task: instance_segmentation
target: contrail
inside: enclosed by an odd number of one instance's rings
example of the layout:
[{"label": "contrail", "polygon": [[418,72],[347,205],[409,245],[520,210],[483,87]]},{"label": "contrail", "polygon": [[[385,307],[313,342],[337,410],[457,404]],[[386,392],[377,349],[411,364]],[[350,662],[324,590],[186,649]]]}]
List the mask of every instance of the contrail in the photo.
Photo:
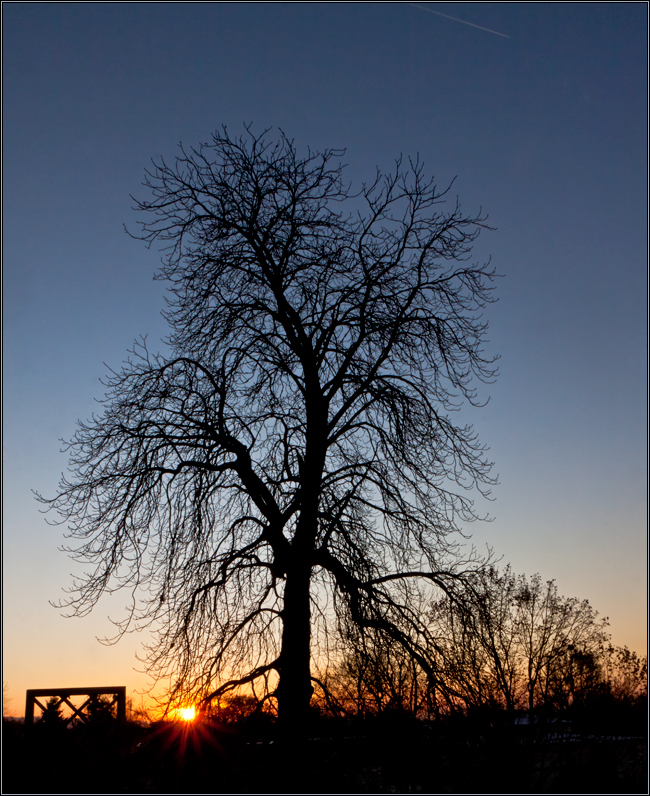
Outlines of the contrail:
[{"label": "contrail", "polygon": [[405,4],[407,4],[451,20],[459,22],[463,24],[468,25],[493,34],[510,39],[511,37],[505,34],[465,21],[432,9],[417,3],[407,1]]}]

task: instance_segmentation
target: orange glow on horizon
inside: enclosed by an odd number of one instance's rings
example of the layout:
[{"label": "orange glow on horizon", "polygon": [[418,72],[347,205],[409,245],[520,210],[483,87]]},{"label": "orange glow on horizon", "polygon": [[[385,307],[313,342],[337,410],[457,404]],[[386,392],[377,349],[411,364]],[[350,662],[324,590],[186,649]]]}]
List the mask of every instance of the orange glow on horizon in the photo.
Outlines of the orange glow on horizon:
[{"label": "orange glow on horizon", "polygon": [[187,707],[178,709],[178,713],[180,717],[183,721],[190,722],[194,720],[196,716],[196,710],[194,706]]}]

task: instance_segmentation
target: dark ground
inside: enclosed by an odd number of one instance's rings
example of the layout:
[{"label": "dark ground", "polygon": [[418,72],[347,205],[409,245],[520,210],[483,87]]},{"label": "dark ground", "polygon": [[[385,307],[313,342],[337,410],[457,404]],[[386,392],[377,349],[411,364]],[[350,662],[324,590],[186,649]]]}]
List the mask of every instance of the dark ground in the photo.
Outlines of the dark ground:
[{"label": "dark ground", "polygon": [[312,728],[311,738],[282,745],[272,739],[273,727],[261,722],[236,725],[165,724],[144,728],[134,725],[106,727],[49,728],[36,725],[28,733],[22,724],[3,722],[3,793],[497,793],[648,793],[647,743],[644,738],[593,736],[566,733],[554,736],[525,728],[499,727],[437,722],[429,724],[395,718],[360,722],[321,721]]}]

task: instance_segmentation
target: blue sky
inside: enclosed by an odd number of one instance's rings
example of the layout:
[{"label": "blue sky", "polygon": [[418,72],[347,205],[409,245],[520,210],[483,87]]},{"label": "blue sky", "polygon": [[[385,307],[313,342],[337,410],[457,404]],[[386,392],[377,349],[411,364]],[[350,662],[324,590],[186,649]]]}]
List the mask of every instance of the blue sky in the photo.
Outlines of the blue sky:
[{"label": "blue sky", "polygon": [[488,510],[495,521],[468,528],[480,550],[488,545],[517,571],[556,579],[561,594],[588,598],[600,613],[610,617],[614,642],[644,650],[646,625],[647,337],[647,5],[637,3],[9,3],[3,5],[4,67],[3,257],[4,677],[18,713],[25,688],[78,684],[145,684],[132,670],[141,637],[130,637],[114,648],[101,647],[94,637],[111,631],[105,616],[119,616],[126,597],[114,596],[85,620],[63,620],[47,601],[59,598],[74,564],[58,551],[64,529],[47,526],[29,490],[52,495],[66,462],[58,440],[72,435],[76,421],[93,413],[107,365],[119,366],[134,338],[147,333],[153,346],[165,333],[162,283],[151,281],[160,256],[124,234],[123,224],[134,227],[132,204],[150,158],[173,157],[179,142],[196,145],[222,124],[238,134],[244,122],[283,129],[303,152],[308,148],[345,147],[348,178],[357,185],[401,155],[418,154],[441,186],[456,178],[453,191],[469,212],[483,208],[498,231],[480,237],[475,259],[491,257],[500,274],[498,303],[489,309],[491,352],[501,355],[501,378],[489,391],[490,404],[468,415],[491,452],[500,481]]}]

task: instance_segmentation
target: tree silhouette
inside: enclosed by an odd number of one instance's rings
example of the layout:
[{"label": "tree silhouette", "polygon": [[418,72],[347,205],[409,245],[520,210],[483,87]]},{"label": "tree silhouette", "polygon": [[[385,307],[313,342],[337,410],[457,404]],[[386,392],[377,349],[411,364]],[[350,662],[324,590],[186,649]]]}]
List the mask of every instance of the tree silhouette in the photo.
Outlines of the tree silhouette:
[{"label": "tree silhouette", "polygon": [[600,618],[588,601],[560,595],[554,580],[544,581],[538,573],[530,577],[514,574],[509,564],[502,572],[491,566],[467,577],[464,604],[450,604],[448,599],[439,600],[431,607],[430,620],[437,636],[445,639],[438,649],[451,703],[472,707],[499,704],[510,710],[521,708],[565,707],[575,699],[577,694],[599,680],[604,651],[609,638],[606,618]]},{"label": "tree silhouette", "polygon": [[152,674],[173,677],[172,700],[192,694],[207,701],[245,685],[261,698],[277,698],[278,716],[286,728],[303,726],[312,691],[310,662],[323,659],[333,636],[349,627],[386,635],[433,674],[427,630],[411,601],[422,588],[451,589],[465,566],[453,537],[459,522],[476,519],[471,489],[489,493],[491,466],[471,426],[455,424],[449,412],[464,403],[479,405],[474,380],[489,382],[495,375],[494,360],[484,355],[486,324],[479,314],[491,297],[492,267],[468,263],[472,243],[485,225],[484,217],[465,215],[457,202],[444,207],[449,189],[439,190],[418,161],[397,161],[394,170],[355,192],[344,182],[340,151],[326,150],[301,157],[285,135],[230,137],[225,128],[197,149],[182,149],[173,164],[154,163],[144,182],[150,197],[136,203],[145,218],[138,238],[165,246],[159,278],[168,281],[169,355],[153,355],[141,340],[120,372],[110,374],[102,414],[82,424],[69,444],[71,473],[50,503],[69,524],[73,556],[96,569],[76,585],[68,604],[78,615],[88,612],[105,592],[125,587],[133,592],[133,607],[119,629],[156,623],[147,659]]},{"label": "tree silhouette", "polygon": [[9,710],[9,706],[12,700],[8,695],[9,688],[7,681],[3,680],[2,704],[3,710],[3,717],[7,715]]},{"label": "tree silhouette", "polygon": [[51,727],[61,727],[65,725],[66,721],[62,713],[61,700],[54,696],[48,699],[42,712],[39,722],[42,726]]},{"label": "tree silhouette", "polygon": [[95,696],[91,701],[88,710],[88,716],[90,724],[97,727],[106,726],[112,726],[116,720],[116,706],[111,698],[104,696]]}]

